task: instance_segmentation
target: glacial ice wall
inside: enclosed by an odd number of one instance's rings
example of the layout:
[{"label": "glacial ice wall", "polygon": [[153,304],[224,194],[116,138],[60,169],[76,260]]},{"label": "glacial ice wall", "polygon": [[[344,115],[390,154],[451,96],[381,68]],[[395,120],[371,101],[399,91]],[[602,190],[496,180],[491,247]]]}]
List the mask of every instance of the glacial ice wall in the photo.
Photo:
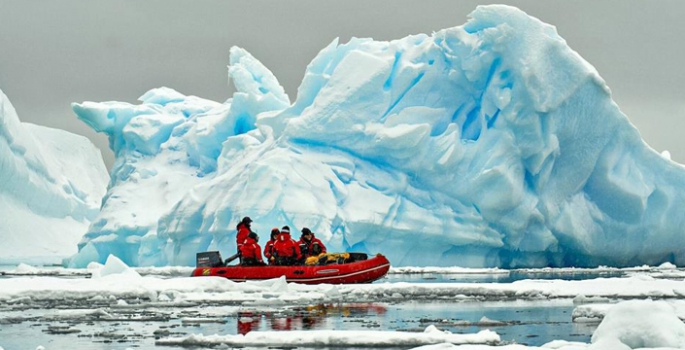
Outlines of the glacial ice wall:
[{"label": "glacial ice wall", "polygon": [[609,89],[594,68],[569,47],[553,28],[511,6],[479,6],[463,26],[386,42],[355,38],[343,45],[333,40],[308,66],[293,103],[270,71],[243,49],[232,48],[229,74],[238,92],[223,104],[183,95],[168,88],[154,89],[142,96],[140,105],[115,102],[74,104],[76,115],[95,129],[108,135],[117,159],[102,210],[79,245],[80,252],[72,260],[72,266],[83,266],[91,260],[103,262],[111,252],[130,265],[193,265],[195,252],[219,249],[226,257],[235,251],[235,225],[242,216],[250,215],[264,241],[271,226],[309,227],[333,250],[381,252],[395,265],[438,265],[519,267],[657,264],[666,261],[685,265],[685,248],[673,242],[683,242],[685,169],[651,150],[612,100]]},{"label": "glacial ice wall", "polygon": [[97,216],[109,177],[100,153],[88,139],[64,131],[21,122],[14,108],[5,94],[0,90],[0,241],[0,263],[10,263],[31,261],[56,263],[76,253],[76,244],[86,232],[91,220]]}]

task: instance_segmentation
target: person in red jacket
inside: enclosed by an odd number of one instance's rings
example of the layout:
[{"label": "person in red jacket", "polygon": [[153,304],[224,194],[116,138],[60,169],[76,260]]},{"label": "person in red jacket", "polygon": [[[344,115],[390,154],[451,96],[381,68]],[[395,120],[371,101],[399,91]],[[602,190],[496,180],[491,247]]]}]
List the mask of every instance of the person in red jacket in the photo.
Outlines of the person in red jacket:
[{"label": "person in red jacket", "polygon": [[264,253],[264,257],[268,260],[269,264],[273,265],[275,263],[274,248],[273,246],[276,241],[277,237],[280,233],[279,229],[277,228],[272,228],[270,236],[270,240],[265,244]]},{"label": "person in red jacket", "polygon": [[237,226],[236,242],[238,251],[240,254],[240,248],[248,237],[249,233],[252,232],[251,227],[252,218],[245,216]]},{"label": "person in red jacket", "polygon": [[244,242],[240,247],[241,259],[241,266],[261,266],[265,265],[262,259],[261,248],[258,243],[258,236],[255,232],[250,232]]},{"label": "person in red jacket", "polygon": [[301,232],[302,234],[298,243],[301,252],[305,259],[311,256],[317,256],[322,253],[326,253],[326,248],[324,244],[318,239],[314,235],[308,227],[304,227]]},{"label": "person in red jacket", "polygon": [[295,265],[302,257],[299,247],[295,241],[291,238],[289,226],[283,226],[283,227],[274,244],[275,262],[276,265]]}]

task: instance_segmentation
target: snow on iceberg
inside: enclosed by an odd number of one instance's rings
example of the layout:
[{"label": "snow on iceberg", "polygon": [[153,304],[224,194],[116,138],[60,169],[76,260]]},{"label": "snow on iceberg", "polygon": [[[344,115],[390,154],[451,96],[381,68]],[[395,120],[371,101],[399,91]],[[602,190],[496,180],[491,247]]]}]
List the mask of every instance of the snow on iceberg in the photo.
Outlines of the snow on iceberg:
[{"label": "snow on iceberg", "polygon": [[510,6],[478,6],[465,25],[388,42],[355,38],[343,45],[334,40],[308,65],[296,99],[292,104],[273,74],[245,50],[232,48],[229,74],[238,92],[222,105],[161,87],[144,94],[139,105],[115,102],[74,104],[74,112],[97,131],[106,132],[117,158],[102,211],[85,236],[71,266],[84,265],[89,259],[101,262],[112,253],[131,266],[192,265],[197,251],[220,250],[226,257],[235,252],[235,226],[242,216],[249,215],[265,241],[269,228],[286,224],[296,228],[309,227],[333,250],[383,252],[394,265],[492,267],[589,266],[628,266],[663,263],[685,264],[685,248],[672,244],[685,238],[682,227],[685,180],[685,170],[648,147],[611,98],[610,91],[594,68],[568,46],[554,28]]},{"label": "snow on iceberg", "polygon": [[76,245],[85,233],[90,223],[98,214],[102,198],[105,193],[108,175],[100,153],[90,141],[83,137],[60,130],[20,122],[17,114],[6,95],[0,90],[0,241],[0,263],[32,262],[41,263],[56,263],[77,252]]}]

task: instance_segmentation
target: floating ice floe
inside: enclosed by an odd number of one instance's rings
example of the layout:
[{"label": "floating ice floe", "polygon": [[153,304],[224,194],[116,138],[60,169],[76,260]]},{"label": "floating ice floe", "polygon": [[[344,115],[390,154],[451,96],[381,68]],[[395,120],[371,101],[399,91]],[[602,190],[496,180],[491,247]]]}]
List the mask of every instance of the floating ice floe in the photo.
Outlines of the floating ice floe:
[{"label": "floating ice floe", "polygon": [[387,274],[460,274],[473,274],[496,275],[509,275],[510,270],[495,268],[475,268],[453,267],[392,267]]},{"label": "floating ice floe", "polygon": [[620,303],[609,309],[606,315],[592,336],[593,347],[599,349],[611,349],[610,344],[621,344],[628,349],[647,348],[670,348],[685,349],[685,325],[677,316],[672,306],[662,301],[643,301],[635,300]]},{"label": "floating ice floe", "polygon": [[17,267],[13,272],[17,274],[27,274],[25,275],[37,274],[40,270],[37,268],[33,266],[24,263],[20,263]]},{"label": "floating ice floe", "polygon": [[[387,275],[435,274],[442,275],[488,275],[499,276],[509,275],[513,273],[524,274],[533,278],[537,275],[555,275],[594,274],[600,276],[604,274],[615,274],[624,275],[645,274],[657,278],[685,278],[685,270],[676,268],[673,264],[666,263],[656,267],[644,265],[635,267],[621,268],[601,266],[596,268],[536,268],[514,269],[484,268],[449,267],[391,267]],[[2,274],[16,276],[24,275],[67,276],[81,275],[86,276],[92,275],[97,270],[102,269],[103,264],[91,262],[86,269],[78,268],[64,268],[58,267],[42,268],[22,263],[22,267],[0,272]],[[162,267],[130,267],[143,276],[147,275],[165,277],[186,277],[191,275],[195,267],[183,266],[166,266]]]},{"label": "floating ice floe", "polygon": [[[685,349],[685,324],[679,320],[671,306],[663,302],[646,301],[622,302],[612,306],[607,315],[594,333],[590,344],[560,340],[553,341],[538,347],[500,343],[500,338],[496,333],[486,330],[473,334],[458,335],[440,331],[431,325],[422,333],[375,331],[300,331],[278,332],[251,332],[245,335],[214,335],[206,336],[201,334],[170,338],[164,338],[157,341],[156,345],[199,346],[287,346],[310,347],[352,347],[356,346],[377,347],[391,347],[424,345],[413,350],[429,350],[451,349],[458,350],[516,350],[539,349],[574,350],[628,350],[632,349],[651,350],[666,350]],[[494,321],[485,319],[485,323]]]},{"label": "floating ice floe", "polygon": [[141,277],[141,275],[118,258],[114,255],[110,255],[107,259],[105,265],[100,268],[93,271],[92,276],[93,279],[104,277],[110,275],[125,275],[133,277]]},{"label": "floating ice floe", "polygon": [[435,326],[428,326],[423,333],[413,332],[387,331],[356,331],[316,330],[279,332],[275,331],[253,331],[243,335],[193,335],[182,337],[166,338],[157,340],[155,345],[208,346],[217,346],[221,345],[234,346],[260,346],[264,347],[271,346],[285,347],[289,346],[308,347],[363,347],[386,348],[414,346],[440,343],[463,344],[494,344],[500,342],[500,337],[495,332],[484,330],[474,334],[455,334],[437,329]]},{"label": "floating ice floe", "polygon": [[[448,343],[429,345],[413,348],[410,350],[548,350],[552,349],[559,350],[587,350],[588,344],[575,342],[559,341],[555,341],[544,345],[541,347],[530,347],[523,345],[518,345],[516,344],[496,346],[484,345],[456,345]],[[618,350],[616,349],[596,349],[599,350]],[[642,349],[646,350],[650,349]]]},{"label": "floating ice floe", "polygon": [[29,297],[33,300],[79,300],[92,298],[101,295],[108,295],[120,300],[137,299],[159,302],[162,295],[171,296],[174,302],[208,302],[241,304],[254,303],[261,305],[277,305],[332,301],[376,301],[391,298],[395,300],[466,300],[529,300],[552,299],[595,298],[601,297],[615,299],[673,298],[685,296],[685,281],[655,279],[647,275],[639,275],[622,278],[602,278],[576,281],[554,280],[523,280],[510,283],[383,283],[360,285],[316,285],[312,286],[284,283],[283,279],[236,283],[221,277],[188,277],[167,279],[153,276],[141,277],[137,274],[117,273],[90,279],[64,279],[49,277],[19,277],[8,279],[0,279],[0,303],[21,297]]},{"label": "floating ice floe", "polygon": [[[601,322],[603,319],[613,307],[617,305],[616,303],[594,303],[590,304],[580,305],[576,306],[572,314],[572,320],[579,323],[588,322],[592,323],[597,322]],[[673,309],[676,316],[681,320],[685,320],[685,301],[679,300],[666,299],[662,301]]]}]

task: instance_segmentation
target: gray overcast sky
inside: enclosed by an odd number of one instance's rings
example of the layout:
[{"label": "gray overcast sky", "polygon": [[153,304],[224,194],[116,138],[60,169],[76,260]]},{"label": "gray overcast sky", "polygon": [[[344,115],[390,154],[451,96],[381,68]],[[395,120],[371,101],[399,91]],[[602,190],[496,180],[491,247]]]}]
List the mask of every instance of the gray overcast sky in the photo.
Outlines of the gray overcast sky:
[{"label": "gray overcast sky", "polygon": [[[293,100],[307,64],[324,47],[337,36],[345,43],[352,37],[371,37],[377,40],[394,40],[410,34],[427,33],[464,24],[468,14],[479,4],[494,3],[485,1],[366,0],[246,1],[218,0],[135,0],[113,1],[71,0],[0,0],[0,86],[16,108],[22,121],[63,129],[88,137],[101,149],[107,165],[111,166],[113,157],[104,135],[96,133],[75,117],[70,108],[71,102],[116,100],[137,103],[136,99],[150,88],[167,86],[184,93],[223,102],[234,93],[227,79],[228,51],[233,44],[245,48],[272,70]],[[676,161],[685,164],[685,112],[685,1],[588,0],[566,1],[499,1],[521,8],[529,14],[555,26],[572,48],[594,65],[613,91],[614,99],[652,147],[659,151],[668,149]]]}]

